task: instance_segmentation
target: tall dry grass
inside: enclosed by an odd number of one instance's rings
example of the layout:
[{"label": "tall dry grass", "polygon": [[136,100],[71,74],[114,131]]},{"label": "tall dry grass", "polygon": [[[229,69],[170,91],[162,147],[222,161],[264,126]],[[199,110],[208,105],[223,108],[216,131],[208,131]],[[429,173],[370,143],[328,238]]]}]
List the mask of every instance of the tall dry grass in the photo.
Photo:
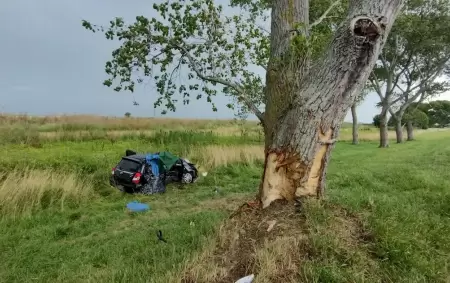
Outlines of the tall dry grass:
[{"label": "tall dry grass", "polygon": [[75,174],[68,172],[63,173],[47,170],[36,170],[29,169],[22,171],[16,170],[2,175],[0,185],[0,211],[2,216],[9,216],[13,217],[29,215],[38,210],[47,208],[53,206],[57,206],[62,210],[67,206],[73,206],[92,197],[94,191],[91,183],[87,180],[80,180]]},{"label": "tall dry grass", "polygon": [[220,137],[241,136],[252,138],[259,137],[262,141],[262,133],[256,129],[243,132],[237,127],[230,126],[226,127],[208,128],[196,130],[197,129],[189,130],[185,128],[180,130],[169,128],[165,130],[158,129],[152,130],[79,130],[69,131],[65,130],[40,132],[35,129],[32,129],[24,131],[18,131],[4,130],[3,132],[14,133],[7,141],[13,141],[14,135],[16,140],[22,140],[26,142],[31,139],[35,139],[37,138],[42,142],[75,141],[82,141],[94,139],[107,139],[118,140],[127,137],[141,137],[150,138],[156,134],[160,133],[161,131],[168,132],[172,131],[179,132],[195,132],[200,134],[205,133],[211,133]]},{"label": "tall dry grass", "polygon": [[[200,133],[209,132],[221,137],[241,137],[245,138],[263,140],[263,130],[255,121],[239,122],[231,120],[210,120],[163,118],[140,118],[108,117],[89,115],[55,116],[40,117],[19,115],[0,115],[0,143],[23,143],[38,147],[46,142],[59,141],[83,141],[97,139],[103,139],[113,141],[125,138],[134,137],[150,138],[161,131],[196,132]],[[379,139],[379,133],[377,129],[369,125],[359,125],[359,137],[361,141],[375,141]],[[339,141],[352,141],[352,130],[345,124],[340,131]],[[395,131],[389,131],[389,139],[395,139]],[[421,135],[430,131],[416,130],[415,135]]]},{"label": "tall dry grass", "polygon": [[[98,140],[102,139],[106,140],[115,141],[127,138],[151,138],[162,132],[173,132],[174,129],[169,128],[165,130],[158,129],[152,130],[71,130],[46,131],[41,132],[34,128],[23,129],[17,128],[10,128],[0,127],[0,144],[9,144],[13,143],[18,144],[40,145],[47,142],[78,141]],[[201,134],[210,133],[218,137],[237,137],[263,141],[263,134],[257,128],[244,132],[237,128],[229,127],[221,127],[210,129],[207,128],[198,130],[194,129],[191,130],[187,129],[175,130],[179,134],[184,132],[192,134],[196,133]],[[359,137],[360,141],[377,141],[379,138],[379,133],[376,128],[369,131],[359,131]],[[341,131],[338,139],[341,141],[352,141],[352,131]],[[428,130],[415,130],[415,137],[432,132],[432,129]],[[388,131],[389,140],[395,139],[395,131]],[[406,137],[406,131],[403,136]]]},{"label": "tall dry grass", "polygon": [[[0,215],[11,217],[27,216],[37,211],[51,207],[55,207],[62,210],[66,207],[70,207],[75,206],[90,199],[94,196],[94,190],[93,185],[89,179],[81,180],[75,173],[69,172],[61,172],[49,170],[27,169],[23,170],[17,170],[6,173],[0,174]],[[191,159],[195,160],[198,164],[200,171],[206,171],[219,167],[238,163],[253,164],[264,159],[263,147],[256,145],[245,145],[241,146],[212,146],[200,147],[192,149],[188,155]]]},{"label": "tall dry grass", "polygon": [[196,148],[191,151],[189,155],[192,159],[196,160],[199,164],[200,169],[209,170],[221,166],[226,166],[235,163],[239,163],[252,164],[263,161],[264,157],[264,150],[263,146],[257,145],[243,145],[241,146],[208,146],[204,147]]},{"label": "tall dry grass", "polygon": [[[132,117],[127,118],[123,117],[114,117],[90,115],[73,115],[51,116],[42,116],[10,115],[0,114],[0,125],[35,125],[40,126],[41,130],[54,130],[58,129],[73,130],[88,130],[92,128],[111,130],[115,129],[132,130],[152,130],[156,128],[163,128],[178,129],[187,128],[191,129],[196,128],[213,128],[221,126],[229,126],[234,124],[234,120],[221,120],[191,119],[163,118],[160,117],[156,118]],[[248,122],[245,124],[256,125],[256,122]]]}]

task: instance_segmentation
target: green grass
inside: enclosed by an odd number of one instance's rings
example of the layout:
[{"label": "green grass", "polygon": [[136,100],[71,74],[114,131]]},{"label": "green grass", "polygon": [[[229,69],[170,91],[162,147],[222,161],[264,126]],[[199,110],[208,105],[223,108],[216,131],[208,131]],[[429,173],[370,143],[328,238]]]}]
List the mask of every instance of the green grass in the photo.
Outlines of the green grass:
[{"label": "green grass", "polygon": [[[352,213],[359,215],[373,238],[365,247],[370,255],[370,259],[377,264],[377,268],[367,269],[367,262],[350,259],[350,264],[346,262],[345,253],[358,253],[362,250],[341,249],[331,250],[334,235],[315,234],[311,237],[319,238],[318,248],[325,253],[312,261],[314,273],[310,276],[322,282],[362,281],[363,277],[369,282],[387,281],[398,282],[448,282],[450,274],[449,264],[450,260],[450,244],[448,236],[450,232],[450,172],[448,168],[450,164],[450,145],[443,137],[424,141],[418,141],[400,145],[394,145],[390,148],[381,150],[376,148],[376,144],[362,144],[356,148],[346,145],[338,147],[333,157],[328,180],[329,189],[328,194],[329,202],[342,206]],[[317,210],[309,213],[315,227],[326,227],[334,223],[327,223],[330,219],[329,210]],[[368,273],[361,274],[363,270]]]},{"label": "green grass", "polygon": [[[0,277],[7,282],[26,282],[36,280],[40,282],[82,281],[103,282],[128,281],[137,282],[159,280],[169,271],[181,263],[194,251],[200,248],[205,238],[213,233],[226,214],[219,204],[226,201],[227,197],[239,194],[244,195],[254,191],[259,177],[259,169],[242,167],[246,175],[239,180],[227,178],[241,171],[239,166],[210,173],[217,178],[206,178],[197,184],[181,190],[175,187],[169,187],[167,194],[155,196],[135,196],[123,195],[115,191],[107,197],[100,198],[74,210],[61,211],[49,209],[37,215],[19,220],[5,219],[1,220],[0,249],[3,259],[0,263]],[[151,210],[145,213],[133,215],[125,212],[126,203],[133,200],[139,200],[150,204]],[[157,241],[156,230],[162,230],[168,244]],[[217,195],[213,189],[220,186],[221,194]],[[238,181],[247,185],[242,186]]]},{"label": "green grass", "polygon": [[[41,148],[8,144],[0,146],[2,152],[7,152],[0,161],[2,174],[13,168],[19,169],[29,167],[50,170],[69,169],[73,172],[88,174],[92,181],[94,193],[91,199],[75,206],[62,207],[56,206],[46,207],[30,215],[17,218],[1,215],[0,220],[0,282],[171,282],[189,258],[202,249],[207,240],[212,238],[223,220],[228,216],[231,209],[256,193],[262,168],[261,164],[239,164],[215,169],[197,183],[182,189],[171,185],[166,194],[154,196],[133,196],[121,194],[107,185],[109,170],[127,148],[142,150],[170,150],[181,155],[191,147],[200,148],[211,142],[223,145],[229,144],[237,147],[243,143],[205,134],[186,133],[186,143],[181,147],[178,140],[169,133],[160,135],[158,140],[129,139],[112,143],[108,141],[60,142],[43,143]],[[327,199],[321,204],[309,205],[306,213],[310,243],[310,256],[303,261],[299,271],[307,282],[448,282],[450,275],[450,169],[450,147],[448,132],[420,135],[420,140],[399,145],[393,144],[389,149],[378,149],[376,143],[364,142],[357,146],[339,142],[334,150],[327,177]],[[125,211],[126,202],[139,200],[150,204],[151,210],[141,214],[130,214]],[[347,236],[361,233],[360,229],[370,236],[363,241]],[[162,230],[168,244],[157,241],[156,230]],[[336,215],[335,206],[343,209],[349,215]],[[214,193],[215,186],[220,188],[221,194]]]}]

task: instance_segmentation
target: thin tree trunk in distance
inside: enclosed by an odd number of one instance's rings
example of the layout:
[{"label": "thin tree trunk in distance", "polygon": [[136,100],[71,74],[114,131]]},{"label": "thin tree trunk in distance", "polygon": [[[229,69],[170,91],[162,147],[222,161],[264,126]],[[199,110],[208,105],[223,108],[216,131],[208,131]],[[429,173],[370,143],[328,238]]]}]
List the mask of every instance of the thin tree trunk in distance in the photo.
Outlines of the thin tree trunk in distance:
[{"label": "thin tree trunk in distance", "polygon": [[349,10],[346,18],[337,29],[329,47],[322,57],[311,64],[307,47],[297,45],[305,40],[294,40],[296,36],[307,37],[309,24],[308,15],[309,0],[272,0],[270,57],[266,75],[266,108],[264,120],[266,138],[265,143],[265,167],[260,188],[260,198],[264,208],[277,199],[291,200],[304,196],[319,196],[323,194],[327,164],[344,118],[357,96],[361,92],[378,57],[398,12],[401,6],[401,0],[349,0]]},{"label": "thin tree trunk in distance", "polygon": [[389,147],[388,134],[388,128],[387,121],[388,123],[387,115],[387,111],[382,111],[382,113],[380,115],[380,130],[379,128],[380,134],[380,142],[379,147],[381,148],[385,148]]},{"label": "thin tree trunk in distance", "polygon": [[398,143],[402,143],[403,141],[403,134],[402,123],[401,119],[397,119],[399,118],[395,119],[395,123],[396,137],[396,142]]},{"label": "thin tree trunk in distance", "polygon": [[414,130],[413,125],[411,121],[408,121],[407,124],[407,141],[412,141],[414,140],[414,136],[413,131]]},{"label": "thin tree trunk in distance", "polygon": [[359,143],[358,130],[358,123],[356,109],[356,104],[354,104],[351,106],[352,120],[352,144],[356,145]]}]

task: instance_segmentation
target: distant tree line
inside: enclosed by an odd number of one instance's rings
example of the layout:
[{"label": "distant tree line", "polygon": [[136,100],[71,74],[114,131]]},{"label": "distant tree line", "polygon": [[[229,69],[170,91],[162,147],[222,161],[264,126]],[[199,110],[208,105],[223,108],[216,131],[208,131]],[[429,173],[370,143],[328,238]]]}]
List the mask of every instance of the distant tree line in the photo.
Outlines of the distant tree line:
[{"label": "distant tree line", "polygon": [[[414,128],[426,129],[431,128],[439,128],[450,127],[450,101],[446,100],[440,100],[424,103],[412,103],[406,110],[402,119],[403,125],[407,127],[408,141],[413,139],[412,132]],[[378,128],[380,128],[381,122],[380,114],[373,116],[373,125]],[[388,127],[396,127],[395,116],[391,116],[388,121]]]}]

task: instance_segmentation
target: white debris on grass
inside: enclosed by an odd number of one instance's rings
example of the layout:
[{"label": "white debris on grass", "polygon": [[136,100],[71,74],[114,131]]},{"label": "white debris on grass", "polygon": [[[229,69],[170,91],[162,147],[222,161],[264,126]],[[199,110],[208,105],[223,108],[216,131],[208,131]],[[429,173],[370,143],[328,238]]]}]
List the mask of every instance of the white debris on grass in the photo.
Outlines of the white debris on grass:
[{"label": "white debris on grass", "polygon": [[245,277],[241,278],[234,283],[249,283],[253,282],[255,276],[253,275],[255,274],[250,274],[252,275],[249,275]]}]

